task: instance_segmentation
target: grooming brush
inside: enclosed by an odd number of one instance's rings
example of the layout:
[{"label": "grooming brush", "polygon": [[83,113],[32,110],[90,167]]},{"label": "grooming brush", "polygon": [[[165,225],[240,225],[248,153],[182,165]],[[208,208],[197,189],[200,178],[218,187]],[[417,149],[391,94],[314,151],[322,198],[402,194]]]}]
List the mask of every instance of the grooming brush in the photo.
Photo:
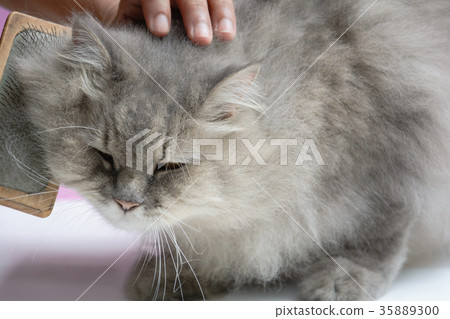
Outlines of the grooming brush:
[{"label": "grooming brush", "polygon": [[27,118],[20,88],[16,80],[14,66],[11,61],[13,57],[30,50],[39,50],[39,44],[54,37],[65,37],[70,36],[70,28],[22,14],[13,11],[9,16],[5,24],[0,42],[0,75],[1,79],[0,88],[0,204],[39,217],[47,217],[52,211],[59,187],[54,183],[47,169],[39,141],[38,133]]}]

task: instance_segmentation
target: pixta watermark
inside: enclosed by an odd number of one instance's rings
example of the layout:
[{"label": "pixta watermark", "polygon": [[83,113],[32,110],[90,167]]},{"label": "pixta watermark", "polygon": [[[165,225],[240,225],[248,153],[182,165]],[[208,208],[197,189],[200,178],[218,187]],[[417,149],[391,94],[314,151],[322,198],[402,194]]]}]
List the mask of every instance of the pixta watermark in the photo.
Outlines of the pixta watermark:
[{"label": "pixta watermark", "polygon": [[[200,165],[205,161],[225,161],[228,165],[233,166],[239,165],[243,166],[247,166],[253,161],[258,165],[264,166],[268,165],[268,161],[265,157],[268,147],[273,148],[271,154],[275,152],[280,155],[278,157],[278,162],[270,164],[284,166],[291,165],[300,166],[307,162],[312,162],[321,166],[326,165],[318,147],[313,139],[274,138],[270,139],[261,139],[253,140],[245,138],[217,139],[193,139],[189,144],[192,148],[186,153],[190,154],[189,160],[182,164]],[[176,139],[165,136],[160,133],[145,129],[126,141],[126,166],[148,174],[153,176],[154,168],[165,163],[172,162],[168,157],[171,152],[163,151],[169,142],[171,150],[179,149],[176,144]],[[156,162],[155,153],[161,154],[165,154],[166,157]],[[208,152],[201,151],[208,148]]]}]

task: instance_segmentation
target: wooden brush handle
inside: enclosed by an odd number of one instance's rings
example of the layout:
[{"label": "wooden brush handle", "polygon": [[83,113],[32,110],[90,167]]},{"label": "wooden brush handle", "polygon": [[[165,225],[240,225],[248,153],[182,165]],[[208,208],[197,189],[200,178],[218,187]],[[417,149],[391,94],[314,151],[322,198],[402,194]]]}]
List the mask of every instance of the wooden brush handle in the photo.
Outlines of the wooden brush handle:
[{"label": "wooden brush handle", "polygon": [[[11,50],[13,46],[14,40],[18,34],[27,29],[36,29],[43,33],[54,34],[59,34],[62,36],[69,36],[71,29],[67,27],[16,12],[12,12],[7,18],[0,41],[0,80],[3,76],[3,73]],[[48,184],[39,195],[30,194],[14,189],[0,186],[0,205],[12,208],[39,217],[47,217],[51,212],[53,208],[59,186],[52,184]]]}]

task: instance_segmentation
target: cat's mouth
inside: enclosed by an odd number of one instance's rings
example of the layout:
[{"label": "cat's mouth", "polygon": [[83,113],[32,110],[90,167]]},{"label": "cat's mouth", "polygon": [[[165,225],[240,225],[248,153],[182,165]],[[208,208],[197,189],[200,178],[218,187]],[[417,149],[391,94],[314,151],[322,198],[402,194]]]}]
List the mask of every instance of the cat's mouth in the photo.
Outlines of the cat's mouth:
[{"label": "cat's mouth", "polygon": [[110,223],[119,228],[130,231],[145,231],[153,227],[159,227],[159,221],[164,217],[164,209],[157,207],[150,208],[146,205],[141,205],[125,210],[114,201],[112,201],[98,210]]}]

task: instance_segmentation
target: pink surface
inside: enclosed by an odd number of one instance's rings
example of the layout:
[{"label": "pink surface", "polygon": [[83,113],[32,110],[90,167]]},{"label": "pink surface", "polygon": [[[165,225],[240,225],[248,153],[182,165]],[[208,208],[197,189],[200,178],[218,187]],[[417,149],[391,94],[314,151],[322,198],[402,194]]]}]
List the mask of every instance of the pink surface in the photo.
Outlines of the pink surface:
[{"label": "pink surface", "polygon": [[[63,200],[72,199],[79,199],[80,197],[75,191],[68,189],[64,187],[61,187],[58,193],[58,195],[57,199],[65,199]],[[0,8],[0,25],[1,29],[0,30],[0,34],[2,33],[3,29],[3,27],[10,12],[10,11],[7,10],[1,7]]]},{"label": "pink surface", "polygon": [[1,28],[0,35],[3,30],[3,27],[8,15],[11,12],[1,7],[0,8],[0,24]]},{"label": "pink surface", "polygon": [[57,200],[61,199],[66,200],[80,199],[81,197],[77,192],[71,189],[63,187],[60,187],[59,192],[58,190]]}]

